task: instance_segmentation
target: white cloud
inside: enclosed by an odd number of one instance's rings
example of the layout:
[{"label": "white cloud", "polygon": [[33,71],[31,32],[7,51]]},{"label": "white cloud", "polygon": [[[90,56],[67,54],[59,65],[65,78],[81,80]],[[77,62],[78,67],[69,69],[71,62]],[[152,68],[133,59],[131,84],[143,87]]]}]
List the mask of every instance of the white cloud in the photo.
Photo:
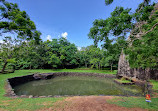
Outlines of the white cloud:
[{"label": "white cloud", "polygon": [[69,33],[65,32],[61,34],[61,38],[62,37],[66,39],[67,39],[68,34]]},{"label": "white cloud", "polygon": [[2,40],[0,40],[0,43],[4,43],[4,41]]},{"label": "white cloud", "polygon": [[80,52],[81,48],[81,47],[77,47],[77,48]]},{"label": "white cloud", "polygon": [[47,40],[52,41],[51,36],[52,35],[47,35]]}]

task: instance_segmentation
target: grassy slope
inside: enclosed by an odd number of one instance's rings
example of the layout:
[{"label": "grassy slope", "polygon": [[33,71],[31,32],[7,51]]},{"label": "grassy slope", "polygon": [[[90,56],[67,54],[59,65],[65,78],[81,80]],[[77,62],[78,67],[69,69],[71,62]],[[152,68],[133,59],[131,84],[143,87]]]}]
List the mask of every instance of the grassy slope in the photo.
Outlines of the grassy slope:
[{"label": "grassy slope", "polygon": [[116,98],[112,100],[108,100],[108,103],[113,104],[117,104],[118,106],[129,107],[129,108],[136,107],[138,108],[139,106],[139,108],[148,109],[152,111],[157,111],[158,109],[158,98],[151,98],[151,101],[153,101],[149,104],[147,104],[146,100],[145,102],[145,97],[114,97]]},{"label": "grassy slope", "polygon": [[[120,106],[127,107],[139,107],[144,109],[148,109],[152,111],[158,111],[158,97],[157,97],[152,98],[151,96],[151,101],[153,101],[149,104],[147,104],[146,100],[145,102],[145,97],[115,97],[115,99],[107,101],[111,104],[116,104]],[[151,84],[153,85],[153,89],[158,91],[158,81],[152,80],[150,80]]]},{"label": "grassy slope", "polygon": [[0,111],[4,111],[7,110],[12,111],[21,110],[19,111],[27,110],[31,111],[36,110],[42,108],[46,108],[50,107],[53,103],[59,100],[63,100],[65,98],[29,98],[31,99],[27,98],[12,98],[4,97],[3,95],[5,94],[5,90],[4,88],[5,84],[5,80],[8,78],[10,78],[20,76],[26,75],[38,72],[42,73],[57,72],[88,72],[95,73],[112,74],[116,74],[116,71],[112,72],[103,70],[101,71],[97,70],[81,69],[70,69],[54,70],[44,70],[40,69],[38,70],[18,70],[14,72],[16,73],[6,74],[0,74]]}]

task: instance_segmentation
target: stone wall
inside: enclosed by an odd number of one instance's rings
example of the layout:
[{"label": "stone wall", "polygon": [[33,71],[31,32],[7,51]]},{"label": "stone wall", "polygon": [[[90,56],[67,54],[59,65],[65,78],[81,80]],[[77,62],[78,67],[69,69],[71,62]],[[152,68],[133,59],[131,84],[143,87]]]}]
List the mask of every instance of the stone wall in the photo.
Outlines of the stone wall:
[{"label": "stone wall", "polygon": [[117,77],[119,78],[121,77],[125,77],[138,80],[146,80],[147,78],[149,79],[153,79],[158,80],[158,70],[150,69],[134,68],[130,68],[130,66],[128,60],[127,61],[126,56],[123,52],[123,50],[122,50],[119,60],[118,66],[118,70]]},{"label": "stone wall", "polygon": [[[105,78],[116,78],[116,76],[111,74],[107,74],[91,73],[86,73],[70,72],[57,72],[55,73],[49,73],[35,74],[29,75],[18,77],[11,78],[7,79],[6,90],[6,96],[18,98],[17,97],[31,98],[34,96],[30,95],[29,96],[23,95],[19,96],[15,94],[14,89],[15,86],[31,81],[38,80],[46,79],[50,79],[61,76],[91,76]],[[53,97],[50,95],[48,96],[46,97]],[[42,98],[47,96],[40,96]],[[35,98],[38,97],[37,95]]]}]

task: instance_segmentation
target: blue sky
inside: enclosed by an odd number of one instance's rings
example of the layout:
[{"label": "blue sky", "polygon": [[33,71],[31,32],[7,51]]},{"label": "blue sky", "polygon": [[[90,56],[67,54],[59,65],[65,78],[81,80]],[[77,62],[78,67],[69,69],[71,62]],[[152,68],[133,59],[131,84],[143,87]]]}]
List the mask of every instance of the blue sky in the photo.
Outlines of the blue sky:
[{"label": "blue sky", "polygon": [[47,38],[51,39],[55,38],[59,38],[62,34],[71,42],[76,44],[76,46],[81,47],[89,46],[89,45],[93,44],[93,40],[88,39],[88,34],[94,20],[97,19],[105,19],[110,16],[110,13],[114,10],[116,6],[122,6],[126,8],[128,7],[129,8],[136,9],[139,3],[140,3],[144,0],[114,0],[114,3],[108,6],[105,6],[104,1],[105,0],[8,0],[9,2],[18,3],[19,6],[21,10],[25,10],[28,14],[30,16],[31,20],[35,22],[36,25],[38,30],[42,32],[42,36],[41,37],[44,41],[48,39]]}]

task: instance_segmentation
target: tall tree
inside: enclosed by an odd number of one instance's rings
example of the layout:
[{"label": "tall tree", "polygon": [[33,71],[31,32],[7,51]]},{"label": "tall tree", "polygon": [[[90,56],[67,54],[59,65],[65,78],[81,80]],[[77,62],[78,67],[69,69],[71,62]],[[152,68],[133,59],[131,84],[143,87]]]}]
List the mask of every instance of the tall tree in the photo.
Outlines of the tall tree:
[{"label": "tall tree", "polygon": [[[157,32],[156,32],[158,24],[157,19],[157,11],[158,3],[155,7],[154,4],[149,5],[147,1],[145,5],[143,1],[138,7],[135,13],[133,14],[130,13],[130,9],[125,9],[122,7],[116,7],[114,11],[111,13],[111,17],[110,17],[105,20],[99,19],[101,20],[95,20],[93,23],[93,27],[90,29],[89,38],[94,39],[94,43],[96,44],[100,41],[104,41],[105,44],[108,45],[108,41],[106,41],[110,38],[117,39],[112,37],[115,36],[115,37],[126,36],[130,31],[130,35],[128,39],[129,45],[128,50],[124,52],[128,53],[130,65],[133,67],[142,68],[153,68],[157,66],[158,62],[157,57],[158,59],[156,47],[158,46],[154,43],[157,41],[156,37]],[[113,43],[109,43],[113,46],[114,41]],[[153,41],[153,44],[151,44],[151,41]],[[109,57],[111,58],[107,60],[109,60],[113,57]],[[152,47],[152,49],[149,48]],[[153,36],[148,36],[151,35]]]},{"label": "tall tree", "polygon": [[[0,34],[2,37],[4,33],[7,33],[7,35],[11,35],[11,36],[10,40],[9,39],[5,39],[4,41],[8,40],[9,44],[13,43],[9,41],[11,41],[24,40],[28,40],[32,39],[36,41],[37,44],[40,40],[40,36],[41,34],[40,32],[36,30],[36,27],[33,21],[31,21],[28,15],[25,11],[21,11],[16,3],[11,3],[4,0],[1,0],[0,3]],[[4,72],[6,66],[8,62],[7,63],[7,59],[5,59],[4,60],[4,65],[2,69],[2,72]],[[8,55],[10,56],[6,56],[5,58],[9,57],[8,59],[11,59],[12,55]],[[11,45],[16,45],[16,47],[18,43],[15,43]],[[16,36],[12,37],[13,33]],[[6,43],[2,44],[0,45],[5,45]],[[9,47],[8,48],[7,46],[8,50],[10,50]],[[2,49],[0,49],[4,51],[7,51]]]},{"label": "tall tree", "polygon": [[104,20],[102,19],[98,19],[100,20],[96,19],[93,23],[93,27],[90,30],[89,35],[88,33],[89,38],[94,40],[95,45],[97,45],[97,43],[101,41],[106,42],[107,38],[108,40],[110,36],[111,38],[115,36],[116,37],[124,36],[131,31],[134,24],[132,22],[132,15],[130,15],[130,10],[132,9],[125,9],[122,7],[116,7],[114,11],[111,13],[111,17],[108,18]]},{"label": "tall tree", "polygon": [[17,46],[16,47],[17,40],[12,40],[11,37],[5,37],[5,38],[3,42],[4,43],[0,43],[0,55],[1,63],[3,63],[2,67],[3,66],[1,71],[3,74],[8,63],[12,63],[15,62],[15,56],[17,52],[16,48]]},{"label": "tall tree", "polygon": [[36,27],[33,21],[31,21],[29,16],[28,15],[25,11],[21,11],[16,3],[10,3],[4,0],[1,0],[0,3],[1,1],[0,10],[0,34],[6,33],[17,34],[17,38],[24,39],[28,39],[26,40],[33,39],[37,41],[41,40],[40,39],[40,35],[41,35],[39,31],[36,30]]},{"label": "tall tree", "polygon": [[125,53],[128,53],[129,57],[130,66],[135,68],[139,67],[144,68],[157,68],[158,64],[158,52],[157,48],[158,46],[156,42],[158,42],[157,29],[158,31],[158,8],[157,10],[158,4],[154,5],[156,6],[150,5],[152,6],[147,6],[143,9],[140,10],[140,13],[142,14],[137,13],[135,14],[139,16],[135,16],[138,17],[137,20],[138,21],[134,29],[132,31],[129,40],[130,45],[126,51],[128,51]]}]

